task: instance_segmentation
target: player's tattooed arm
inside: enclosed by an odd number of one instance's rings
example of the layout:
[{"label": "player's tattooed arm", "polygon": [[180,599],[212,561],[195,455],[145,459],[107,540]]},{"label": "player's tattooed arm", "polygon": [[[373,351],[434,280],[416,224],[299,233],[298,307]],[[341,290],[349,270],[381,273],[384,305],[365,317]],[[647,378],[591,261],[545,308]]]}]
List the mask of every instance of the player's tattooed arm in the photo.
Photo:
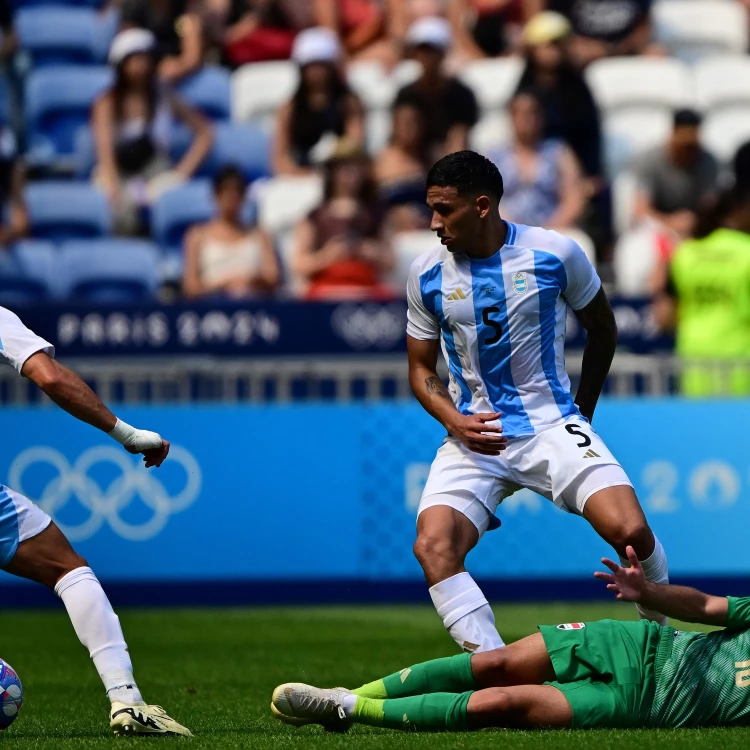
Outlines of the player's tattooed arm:
[{"label": "player's tattooed arm", "polygon": [[425,379],[425,385],[427,393],[431,395],[435,395],[446,399],[451,400],[450,394],[440,378],[437,376],[430,376]]}]

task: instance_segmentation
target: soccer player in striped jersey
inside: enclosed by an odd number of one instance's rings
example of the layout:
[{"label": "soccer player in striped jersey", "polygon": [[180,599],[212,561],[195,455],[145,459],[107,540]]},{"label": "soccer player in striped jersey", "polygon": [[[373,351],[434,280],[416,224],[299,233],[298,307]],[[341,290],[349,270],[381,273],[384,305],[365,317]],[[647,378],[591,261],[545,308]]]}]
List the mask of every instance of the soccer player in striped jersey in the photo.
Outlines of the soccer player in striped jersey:
[{"label": "soccer player in striped jersey", "polygon": [[[626,473],[590,424],[614,355],[617,333],[613,312],[595,270],[576,242],[556,232],[504,221],[498,212],[504,182],[493,162],[470,150],[449,154],[434,165],[427,178],[427,202],[433,213],[431,227],[442,243],[415,260],[407,282],[409,382],[424,409],[445,426],[448,434],[434,461],[418,511],[415,554],[424,569],[434,606],[460,648],[477,653],[503,645],[487,600],[464,566],[465,557],[486,531],[499,525],[494,513],[502,500],[523,487],[545,496],[562,510],[583,516],[620,555],[632,544],[649,581],[668,582],[667,562],[663,548],[650,529]],[[587,333],[579,388],[574,399],[563,359],[567,310],[572,309]],[[441,346],[449,371],[449,385],[446,389],[436,370]],[[660,619],[658,614],[639,608],[642,617]]]},{"label": "soccer player in striped jersey", "polygon": [[538,728],[698,727],[750,725],[750,598],[709,596],[695,589],[648,582],[632,547],[627,547],[628,568],[603,558],[611,572],[595,573],[620,600],[636,602],[687,622],[726,627],[714,632],[676,631],[649,621],[623,622],[614,620],[541,626],[540,632],[497,650],[433,660],[412,666],[353,690],[321,689],[300,683],[288,683],[275,688],[271,711],[282,722],[296,726],[319,722],[331,730],[344,731],[352,722],[394,729],[463,731],[487,727]]}]

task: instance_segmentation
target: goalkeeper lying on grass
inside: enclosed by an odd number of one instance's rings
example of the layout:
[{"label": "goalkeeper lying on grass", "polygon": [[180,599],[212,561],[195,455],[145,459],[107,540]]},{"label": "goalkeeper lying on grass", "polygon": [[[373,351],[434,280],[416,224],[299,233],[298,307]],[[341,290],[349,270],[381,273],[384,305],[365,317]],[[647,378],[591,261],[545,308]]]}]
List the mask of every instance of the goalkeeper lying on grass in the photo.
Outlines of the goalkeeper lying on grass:
[{"label": "goalkeeper lying on grass", "polygon": [[631,568],[624,568],[609,559],[602,560],[612,573],[595,573],[620,600],[632,602],[684,621],[727,627],[709,634],[678,631],[643,620],[638,622],[603,621],[540,627],[540,632],[505,647],[484,653],[460,655],[421,663],[354,690],[321,689],[298,683],[285,683],[274,690],[271,710],[280,721],[297,726],[316,723],[337,731],[356,723],[393,729],[465,731],[490,727],[539,728],[719,726],[750,723],[750,598],[714,597],[690,588],[647,582],[632,547],[627,548]]}]

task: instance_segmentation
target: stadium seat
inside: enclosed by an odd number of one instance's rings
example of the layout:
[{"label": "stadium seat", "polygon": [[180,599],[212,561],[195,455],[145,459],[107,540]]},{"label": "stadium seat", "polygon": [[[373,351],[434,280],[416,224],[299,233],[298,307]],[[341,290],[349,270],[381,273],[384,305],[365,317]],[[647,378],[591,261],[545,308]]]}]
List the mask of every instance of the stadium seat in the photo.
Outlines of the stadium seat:
[{"label": "stadium seat", "polygon": [[183,237],[186,231],[191,225],[209,220],[214,215],[214,207],[210,181],[206,180],[193,180],[162,195],[152,209],[151,224],[152,233],[156,242],[169,251],[177,252],[181,251]]},{"label": "stadium seat", "polygon": [[154,298],[158,287],[158,273],[159,251],[152,243],[141,240],[106,239],[95,241],[73,241],[65,243],[60,250],[61,275],[67,298],[93,303],[148,301]]},{"label": "stadium seat", "polygon": [[11,115],[11,89],[10,84],[6,76],[2,73],[0,73],[0,124],[7,124]]},{"label": "stadium seat", "polygon": [[112,83],[112,71],[106,67],[61,66],[32,71],[27,81],[25,94],[26,116],[26,129],[28,140],[28,160],[33,164],[59,161],[61,157],[71,158],[75,151],[75,142],[78,130],[89,122],[91,106],[95,98]]},{"label": "stadium seat", "polygon": [[612,182],[611,188],[612,200],[613,223],[616,235],[621,235],[632,227],[635,196],[637,189],[637,179],[634,173],[628,170],[624,170],[617,175]]},{"label": "stadium seat", "polygon": [[749,104],[725,107],[715,112],[710,112],[702,127],[702,144],[721,161],[727,163],[732,159],[737,149],[744,143],[750,139],[750,102]]},{"label": "stadium seat", "polygon": [[608,174],[613,179],[622,169],[627,167],[644,152],[665,142],[671,130],[672,116],[668,111],[649,108],[634,108],[608,115],[603,122],[605,161]]},{"label": "stadium seat", "polygon": [[102,61],[99,34],[97,13],[91,8],[59,7],[49,6],[22,8],[15,14],[14,23],[18,36],[20,48],[29,55],[33,66],[68,64],[91,64]]},{"label": "stadium seat", "polygon": [[292,226],[307,215],[320,204],[323,196],[323,180],[317,175],[306,177],[276,177],[258,185],[257,189],[258,203],[258,216],[260,225],[273,235],[276,235]]},{"label": "stadium seat", "polygon": [[523,63],[521,57],[506,57],[480,60],[469,63],[460,73],[461,80],[474,91],[480,107],[487,113],[505,107],[515,90],[523,70]]},{"label": "stadium seat", "polygon": [[596,252],[594,242],[588,234],[582,230],[575,227],[569,227],[565,228],[557,228],[556,230],[558,233],[570,238],[579,245],[590,262],[595,265],[596,263]]},{"label": "stadium seat", "polygon": [[267,126],[271,126],[277,109],[291,97],[297,85],[298,77],[297,65],[290,61],[274,61],[276,62],[253,63],[242,66],[232,74],[231,85],[232,119],[236,121],[247,121],[254,120],[262,122]]},{"label": "stadium seat", "polygon": [[366,112],[366,148],[369,154],[377,154],[388,144],[392,131],[392,114],[390,109],[379,109]]},{"label": "stadium seat", "polygon": [[410,268],[415,259],[423,253],[435,248],[439,243],[434,232],[426,231],[398,232],[392,239],[396,262],[390,280],[391,284],[400,290],[405,288]]},{"label": "stadium seat", "polygon": [[366,60],[367,61],[355,61],[350,64],[347,71],[347,79],[350,87],[361,99],[366,110],[386,109],[390,108],[396,93],[396,82],[379,62]]},{"label": "stadium seat", "polygon": [[[271,143],[268,134],[258,126],[251,124],[217,123],[214,127],[214,142],[210,153],[198,170],[197,177],[211,177],[223,166],[232,164],[241,169],[249,181],[271,175],[270,160]],[[182,129],[175,135],[171,157],[176,161],[180,159],[190,144],[191,135],[189,131]]]},{"label": "stadium seat", "polygon": [[653,225],[645,223],[624,233],[618,240],[615,247],[613,262],[618,293],[627,297],[643,297],[652,295],[652,288],[653,276],[656,269],[658,257],[657,246],[657,234]]},{"label": "stadium seat", "polygon": [[511,131],[509,118],[506,112],[502,111],[486,115],[475,125],[470,134],[470,145],[473,150],[486,155],[495,149],[500,148],[508,144],[511,139]]},{"label": "stadium seat", "polygon": [[104,4],[105,0],[10,0],[11,7],[15,9],[44,6],[48,7],[51,5],[66,7],[80,7],[100,9]]},{"label": "stadium seat", "polygon": [[609,58],[594,62],[586,69],[586,80],[591,88],[598,105],[605,113],[633,106],[642,107],[648,106],[669,109],[690,105],[693,101],[692,80],[690,70],[685,63],[675,59],[647,57],[630,57],[626,58]]},{"label": "stadium seat", "polygon": [[742,104],[750,104],[750,57],[743,55],[728,55],[707,58],[698,62],[694,70],[696,86],[696,96],[699,106],[706,112],[728,105]]},{"label": "stadium seat", "polygon": [[97,238],[108,234],[112,228],[108,203],[103,193],[87,183],[75,182],[50,182],[29,183],[25,189],[25,200],[30,219],[32,237],[59,241],[77,238]]},{"label": "stadium seat", "polygon": [[52,243],[38,240],[24,240],[17,243],[12,249],[0,251],[0,304],[6,305],[39,303],[47,301],[56,295],[59,277],[56,248]]},{"label": "stadium seat", "polygon": [[205,67],[198,72],[178,84],[177,91],[180,96],[213,120],[229,120],[231,111],[230,74],[226,69],[218,67]]},{"label": "stadium seat", "polygon": [[703,57],[721,53],[745,54],[748,48],[748,14],[742,4],[733,0],[662,0],[653,5],[652,14],[657,39],[669,47],[673,54],[689,62],[693,62]]}]

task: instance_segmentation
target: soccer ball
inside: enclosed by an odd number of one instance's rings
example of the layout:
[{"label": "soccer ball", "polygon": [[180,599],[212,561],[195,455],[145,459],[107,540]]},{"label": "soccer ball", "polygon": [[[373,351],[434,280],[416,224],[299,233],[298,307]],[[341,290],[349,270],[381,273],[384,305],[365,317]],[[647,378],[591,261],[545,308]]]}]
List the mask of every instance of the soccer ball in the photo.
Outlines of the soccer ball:
[{"label": "soccer ball", "polygon": [[22,706],[23,698],[23,691],[20,679],[14,669],[8,664],[0,658],[0,729],[5,729],[9,727],[17,717]]}]

